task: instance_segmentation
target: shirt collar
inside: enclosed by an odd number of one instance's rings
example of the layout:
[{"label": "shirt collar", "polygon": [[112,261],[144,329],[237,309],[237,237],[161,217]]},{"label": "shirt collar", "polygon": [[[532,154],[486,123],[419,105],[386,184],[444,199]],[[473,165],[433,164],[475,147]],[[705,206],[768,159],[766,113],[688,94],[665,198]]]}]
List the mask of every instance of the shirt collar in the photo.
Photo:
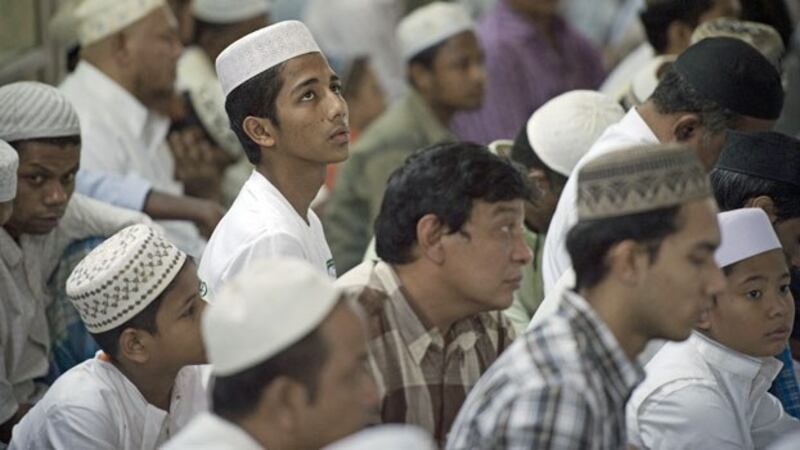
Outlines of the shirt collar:
[{"label": "shirt collar", "polygon": [[421,130],[427,142],[433,142],[454,141],[455,137],[447,127],[443,125],[423,98],[416,90],[412,88],[407,95],[406,100],[408,108],[418,124],[418,129]]},{"label": "shirt collar", "polygon": [[247,184],[253,183],[256,188],[253,192],[257,197],[263,198],[263,193],[267,192],[271,197],[279,199],[281,206],[293,217],[302,222],[304,226],[309,227],[310,225],[310,220],[307,224],[305,219],[299,214],[280,190],[276,187],[262,174],[255,169],[252,172]]},{"label": "shirt collar", "polygon": [[7,263],[9,267],[15,267],[22,261],[22,250],[19,246],[3,227],[0,227],[0,249],[2,252],[2,259]]},{"label": "shirt collar", "polygon": [[631,135],[638,138],[644,142],[648,142],[659,143],[660,141],[649,126],[638,112],[637,108],[633,106],[626,114],[620,122],[616,126],[626,130],[628,135]]},{"label": "shirt collar", "polygon": [[763,358],[753,357],[733,350],[695,330],[690,337],[690,341],[702,356],[714,369],[732,374],[738,377],[743,377],[752,382],[762,379],[771,382],[778,374],[782,367],[782,362],[772,357]]}]

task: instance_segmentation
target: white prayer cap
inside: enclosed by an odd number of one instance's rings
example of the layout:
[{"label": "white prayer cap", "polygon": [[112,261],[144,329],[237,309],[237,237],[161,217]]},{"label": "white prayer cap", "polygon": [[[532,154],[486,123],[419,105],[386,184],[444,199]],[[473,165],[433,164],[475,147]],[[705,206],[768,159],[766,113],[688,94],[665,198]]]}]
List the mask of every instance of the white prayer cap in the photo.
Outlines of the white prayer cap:
[{"label": "white prayer cap", "polygon": [[216,68],[220,83],[226,96],[237,87],[257,75],[290,59],[306,54],[321,51],[307,27],[302,22],[292,20],[277,23],[251,33],[239,39],[222,51],[216,60]]},{"label": "white prayer cap", "polygon": [[639,70],[632,80],[630,88],[630,98],[635,106],[643,103],[652,95],[659,83],[663,74],[676,59],[678,55],[660,55],[653,58],[646,66]]},{"label": "white prayer cap", "polygon": [[80,125],[77,113],[65,95],[56,88],[42,83],[36,82],[22,81],[13,83],[0,87],[0,139],[10,142],[30,139],[80,136]]},{"label": "white prayer cap", "polygon": [[148,226],[139,224],[130,226],[120,231],[91,251],[73,270],[66,283],[67,294],[80,315],[88,331],[95,334],[111,330],[127,322],[143,310],[165,290],[180,271],[186,258],[185,254]]},{"label": "white prayer cap", "polygon": [[17,181],[18,155],[14,148],[4,141],[0,140],[0,202],[7,202],[13,200],[16,195]]},{"label": "white prayer cap", "polygon": [[323,448],[323,450],[405,450],[409,449],[422,450],[434,450],[436,447],[431,437],[419,427],[410,425],[398,424],[387,424],[372,427],[352,435]]},{"label": "white prayer cap", "polygon": [[202,321],[202,333],[208,356],[216,376],[227,376],[235,374],[265,361],[294,344],[319,326],[337,303],[341,293],[333,284],[329,277],[303,260],[283,258],[256,261],[223,286],[212,303],[205,311]]},{"label": "white prayer cap", "polygon": [[762,253],[782,247],[766,213],[761,208],[745,208],[719,213],[718,218],[721,234],[721,244],[715,254],[715,259],[719,267],[725,267]]},{"label": "white prayer cap", "polygon": [[580,159],[584,156],[606,128],[622,119],[625,113],[621,106],[609,97],[598,92],[585,90],[577,90],[562,94],[552,99],[535,111],[528,121],[526,127],[529,143],[542,162],[555,171],[568,177]]},{"label": "white prayer cap", "polygon": [[435,2],[413,11],[400,22],[397,28],[397,37],[403,58],[407,62],[421,52],[436,45],[457,34],[474,29],[474,23],[468,12],[463,5],[455,3]]},{"label": "white prayer cap", "polygon": [[84,0],[76,10],[74,14],[78,24],[78,39],[81,46],[87,46],[124,29],[144,17],[157,8],[166,6],[165,0]]},{"label": "white prayer cap", "polygon": [[217,24],[230,24],[244,21],[259,16],[265,16],[271,9],[271,2],[268,0],[192,0],[191,8],[194,17],[205,22]]}]

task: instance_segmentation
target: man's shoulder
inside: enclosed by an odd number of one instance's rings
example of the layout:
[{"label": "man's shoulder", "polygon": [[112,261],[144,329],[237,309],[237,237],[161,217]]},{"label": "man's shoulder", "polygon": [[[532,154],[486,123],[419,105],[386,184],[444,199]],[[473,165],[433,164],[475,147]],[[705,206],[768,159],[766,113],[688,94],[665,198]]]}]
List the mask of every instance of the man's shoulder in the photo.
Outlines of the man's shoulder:
[{"label": "man's shoulder", "polygon": [[93,358],[73,367],[59,377],[49,389],[37,406],[43,408],[43,412],[47,414],[57,409],[68,410],[92,411],[97,414],[103,414],[109,411],[109,406],[114,403],[119,403],[126,394],[119,390],[128,383],[122,374],[114,369],[103,366],[111,364]]},{"label": "man's shoulder", "polygon": [[354,146],[352,154],[356,157],[364,157],[368,155],[400,149],[413,145],[419,138],[416,132],[418,126],[408,99],[404,98],[399,100],[365,129]]}]

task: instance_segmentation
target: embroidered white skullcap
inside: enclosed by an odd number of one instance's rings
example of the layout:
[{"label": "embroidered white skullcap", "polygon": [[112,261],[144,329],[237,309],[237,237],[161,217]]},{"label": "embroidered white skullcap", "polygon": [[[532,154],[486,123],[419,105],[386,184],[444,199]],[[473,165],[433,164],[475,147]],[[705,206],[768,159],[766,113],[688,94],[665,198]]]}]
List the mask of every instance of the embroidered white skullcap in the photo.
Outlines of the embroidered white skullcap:
[{"label": "embroidered white skullcap", "polygon": [[721,234],[721,244],[715,254],[715,259],[719,267],[724,267],[768,251],[783,248],[766,213],[761,208],[743,208],[719,213],[718,218]]},{"label": "embroidered white skullcap", "polygon": [[625,113],[621,106],[609,97],[598,92],[585,90],[575,90],[560,95],[550,100],[533,113],[526,125],[529,143],[544,164],[564,176],[569,176],[578,162],[587,152],[608,126],[620,121]]},{"label": "embroidered white skullcap", "polygon": [[13,200],[16,195],[17,181],[18,155],[14,148],[4,141],[0,140],[0,202],[7,202]]},{"label": "embroidered white skullcap", "polygon": [[303,260],[286,258],[275,258],[255,262],[224,285],[204,314],[202,321],[202,333],[209,360],[216,375],[227,376],[240,372],[267,360],[298,341],[318,327],[333,309],[340,296],[340,290],[334,286],[329,277]]},{"label": "embroidered white skullcap", "polygon": [[73,270],[66,283],[67,294],[78,312],[88,331],[92,333],[100,333],[111,330],[127,322],[143,310],[165,290],[180,271],[187,256],[147,225],[131,225],[120,231],[91,251]]},{"label": "embroidered white skullcap", "polygon": [[10,142],[20,140],[74,136],[80,135],[80,125],[77,113],[67,98],[57,88],[38,82],[23,81],[13,83],[0,87],[0,139]]},{"label": "embroidered white skullcap", "polygon": [[220,83],[226,96],[237,87],[257,75],[290,59],[306,54],[321,51],[307,27],[302,22],[292,20],[277,23],[251,33],[239,39],[222,51],[216,60],[216,68]]},{"label": "embroidered white skullcap", "polygon": [[402,55],[405,61],[408,61],[421,52],[436,45],[457,34],[474,29],[474,23],[469,13],[463,5],[455,3],[447,3],[439,1],[419,8],[413,11],[400,22],[396,32]]},{"label": "embroidered white skullcap", "polygon": [[417,426],[401,424],[386,424],[369,428],[354,434],[323,448],[323,450],[405,450],[409,449],[420,450],[434,450],[436,447],[430,435]]},{"label": "embroidered white skullcap", "polygon": [[78,38],[80,45],[87,46],[124,29],[144,17],[157,8],[166,6],[165,0],[85,0],[76,9],[74,15],[78,25]]},{"label": "embroidered white skullcap", "polygon": [[271,9],[271,1],[267,0],[192,0],[191,8],[194,17],[205,22],[217,24],[230,24],[247,20],[259,16],[265,16]]}]

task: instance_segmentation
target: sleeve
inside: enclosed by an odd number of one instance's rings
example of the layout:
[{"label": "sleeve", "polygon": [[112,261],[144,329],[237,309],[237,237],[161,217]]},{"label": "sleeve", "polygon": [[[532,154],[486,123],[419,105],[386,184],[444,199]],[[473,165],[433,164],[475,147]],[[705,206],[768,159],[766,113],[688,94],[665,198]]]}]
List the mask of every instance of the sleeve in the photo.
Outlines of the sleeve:
[{"label": "sleeve", "polygon": [[755,448],[766,448],[778,441],[787,434],[800,432],[800,421],[786,413],[784,409],[777,398],[771,394],[766,393],[759,401],[755,411],[754,419],[751,430]]},{"label": "sleeve", "polygon": [[116,434],[117,427],[109,416],[87,408],[79,407],[66,408],[62,406],[49,411],[40,438],[45,442],[40,442],[34,447],[38,449],[71,450],[75,449],[90,450],[95,450],[118,448],[123,448],[123,443],[119,442],[120,438]]},{"label": "sleeve", "polygon": [[647,398],[631,413],[636,415],[637,431],[644,448],[655,450],[662,449],[676,450],[683,449],[698,449],[733,450],[744,449],[741,434],[743,430],[739,430],[737,419],[723,395],[711,386],[696,384],[692,384],[666,394],[657,393]]},{"label": "sleeve", "polygon": [[76,182],[76,191],[86,196],[123,208],[139,211],[143,210],[147,195],[151,189],[151,183],[135,174],[119,175],[101,171],[79,170]]}]

